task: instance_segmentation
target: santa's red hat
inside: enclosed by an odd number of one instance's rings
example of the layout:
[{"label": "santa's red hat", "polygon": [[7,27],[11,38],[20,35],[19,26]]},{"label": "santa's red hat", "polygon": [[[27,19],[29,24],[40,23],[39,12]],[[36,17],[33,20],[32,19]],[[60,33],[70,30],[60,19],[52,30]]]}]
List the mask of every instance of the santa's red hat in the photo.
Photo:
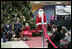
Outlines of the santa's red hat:
[{"label": "santa's red hat", "polygon": [[39,10],[43,10],[43,8],[39,8]]}]

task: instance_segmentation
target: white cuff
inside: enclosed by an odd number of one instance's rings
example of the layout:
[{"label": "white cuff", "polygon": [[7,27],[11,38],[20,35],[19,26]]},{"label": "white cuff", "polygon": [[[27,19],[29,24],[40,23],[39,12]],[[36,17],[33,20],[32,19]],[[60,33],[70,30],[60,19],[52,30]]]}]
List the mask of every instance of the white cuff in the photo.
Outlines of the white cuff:
[{"label": "white cuff", "polygon": [[46,24],[48,23],[44,23],[42,24]]},{"label": "white cuff", "polygon": [[[35,25],[43,25],[41,24],[43,23],[38,23]],[[48,24],[46,23],[48,22],[44,23],[43,24]]]},{"label": "white cuff", "polygon": [[43,23],[38,23],[35,25],[41,25]]},{"label": "white cuff", "polygon": [[42,32],[42,30],[39,30],[39,32]]}]

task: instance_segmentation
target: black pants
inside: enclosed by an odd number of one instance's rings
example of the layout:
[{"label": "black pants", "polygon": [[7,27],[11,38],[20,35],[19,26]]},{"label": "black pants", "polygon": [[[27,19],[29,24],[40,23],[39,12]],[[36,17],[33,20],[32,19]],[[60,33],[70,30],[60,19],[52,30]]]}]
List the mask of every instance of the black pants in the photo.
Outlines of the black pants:
[{"label": "black pants", "polygon": [[20,37],[19,34],[21,31],[22,30],[19,29],[15,30],[16,38],[19,38]]},{"label": "black pants", "polygon": [[8,41],[10,41],[12,37],[12,33],[11,32],[8,34],[5,32],[3,32],[3,42],[5,42],[7,37]]},{"label": "black pants", "polygon": [[[48,48],[54,48],[54,47],[49,41],[48,46]],[[58,42],[53,42],[58,48],[59,46],[59,42],[57,43]]]}]

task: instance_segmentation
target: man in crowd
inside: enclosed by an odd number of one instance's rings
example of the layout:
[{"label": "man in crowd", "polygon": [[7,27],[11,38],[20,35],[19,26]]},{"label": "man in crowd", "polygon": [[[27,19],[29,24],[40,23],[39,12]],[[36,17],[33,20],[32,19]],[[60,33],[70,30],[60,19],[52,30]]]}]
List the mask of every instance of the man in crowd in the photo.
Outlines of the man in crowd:
[{"label": "man in crowd", "polygon": [[14,25],[14,31],[16,35],[16,36],[18,40],[20,36],[19,35],[20,31],[21,33],[22,24],[20,22],[19,17]]},{"label": "man in crowd", "polygon": [[10,41],[12,36],[12,23],[11,25],[9,21],[8,20],[4,27],[3,38],[3,42],[6,42],[6,36],[8,39],[8,41]]}]

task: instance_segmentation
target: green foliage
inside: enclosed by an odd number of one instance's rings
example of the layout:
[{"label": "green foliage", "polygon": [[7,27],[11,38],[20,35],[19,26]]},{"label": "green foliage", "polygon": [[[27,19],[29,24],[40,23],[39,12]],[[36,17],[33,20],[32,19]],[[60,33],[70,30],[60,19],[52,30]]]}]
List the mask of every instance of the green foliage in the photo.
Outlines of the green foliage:
[{"label": "green foliage", "polygon": [[[24,15],[26,18],[26,22],[29,22],[30,26],[34,26],[35,24],[36,23],[32,21],[34,20],[30,19],[33,18],[34,14],[33,16],[32,9],[32,7],[29,2],[30,1],[1,1],[1,24],[5,24],[5,23],[8,19],[12,24],[15,23],[15,21],[13,21],[13,18],[16,17],[16,18]],[[16,15],[17,13],[17,17]],[[22,20],[22,19],[21,18],[21,20]],[[14,23],[12,23],[12,22],[13,22]]]}]

